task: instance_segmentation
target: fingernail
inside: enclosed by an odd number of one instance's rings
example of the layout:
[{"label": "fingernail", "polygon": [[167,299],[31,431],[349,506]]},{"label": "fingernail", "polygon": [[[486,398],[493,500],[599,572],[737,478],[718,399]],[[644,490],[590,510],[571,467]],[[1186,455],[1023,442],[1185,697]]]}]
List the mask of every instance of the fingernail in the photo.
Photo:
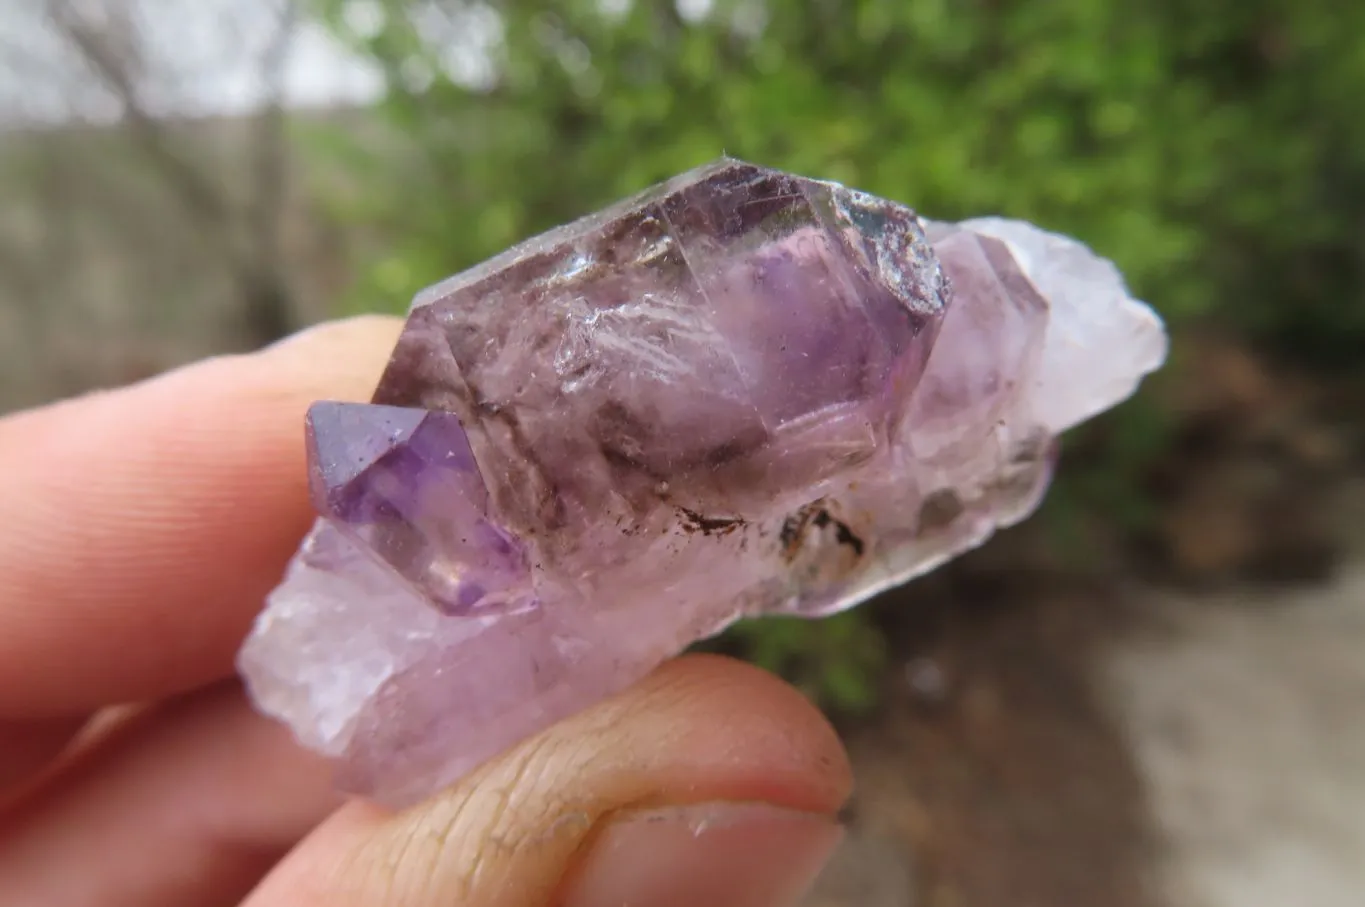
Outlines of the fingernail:
[{"label": "fingernail", "polygon": [[711,803],[622,814],[603,830],[568,885],[563,907],[694,907],[792,907],[809,888],[843,836],[841,828],[832,817],[780,808],[765,804]]}]

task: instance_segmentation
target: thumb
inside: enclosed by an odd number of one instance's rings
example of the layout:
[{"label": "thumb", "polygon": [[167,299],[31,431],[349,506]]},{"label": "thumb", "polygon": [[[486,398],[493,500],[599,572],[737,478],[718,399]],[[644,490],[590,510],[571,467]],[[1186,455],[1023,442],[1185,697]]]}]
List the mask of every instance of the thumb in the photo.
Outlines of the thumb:
[{"label": "thumb", "polygon": [[731,907],[788,907],[803,894],[841,837],[835,815],[851,789],[850,767],[837,737],[819,713],[791,687],[750,666],[714,656],[688,656],[666,665],[636,686],[528,741],[422,805],[397,814],[354,802],[323,824],[265,879],[243,907],[579,907],[693,907],[699,903]]}]

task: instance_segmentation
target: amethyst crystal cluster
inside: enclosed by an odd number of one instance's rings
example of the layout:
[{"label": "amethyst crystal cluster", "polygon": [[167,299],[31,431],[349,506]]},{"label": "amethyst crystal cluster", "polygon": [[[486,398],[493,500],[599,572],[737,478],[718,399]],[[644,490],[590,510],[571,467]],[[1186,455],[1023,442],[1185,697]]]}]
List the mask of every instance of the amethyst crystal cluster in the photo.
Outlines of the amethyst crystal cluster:
[{"label": "amethyst crystal cluster", "polygon": [[305,743],[338,759],[345,788],[398,804],[420,797],[530,734],[638,679],[661,661],[746,614],[828,615],[925,572],[1032,512],[1049,482],[1058,433],[1125,398],[1166,355],[1163,327],[1149,309],[1128,297],[1116,268],[1076,242],[1012,220],[927,223],[906,207],[831,184],[724,159],[535,239],[420,294],[372,403],[316,403],[306,423],[312,495],[321,516],[245,644],[240,665],[258,706],[289,723]]}]

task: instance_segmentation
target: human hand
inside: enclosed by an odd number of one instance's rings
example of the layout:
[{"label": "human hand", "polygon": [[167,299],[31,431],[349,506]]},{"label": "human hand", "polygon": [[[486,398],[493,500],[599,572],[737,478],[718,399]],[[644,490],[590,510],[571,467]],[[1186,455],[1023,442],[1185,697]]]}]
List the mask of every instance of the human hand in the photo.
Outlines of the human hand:
[{"label": "human hand", "polygon": [[335,795],[325,765],[292,743],[285,730],[252,712],[233,676],[233,658],[250,622],[311,520],[304,478],[301,415],[314,399],[365,399],[400,327],[392,319],[362,318],[313,329],[257,354],[207,360],[135,386],[0,418],[0,906],[97,907],[244,904],[250,907],[543,907],[778,906],[796,900],[839,839],[834,815],[851,789],[848,762],[836,737],[817,711],[788,686],[746,665],[711,657],[678,658],[633,688],[522,744],[422,805],[397,813]]}]

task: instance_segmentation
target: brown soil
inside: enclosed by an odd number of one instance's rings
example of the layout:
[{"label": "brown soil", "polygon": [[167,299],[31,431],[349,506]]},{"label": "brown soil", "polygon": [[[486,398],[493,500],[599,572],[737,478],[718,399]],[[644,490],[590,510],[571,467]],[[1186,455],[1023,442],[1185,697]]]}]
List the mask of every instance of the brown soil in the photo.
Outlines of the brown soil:
[{"label": "brown soil", "polygon": [[[1124,605],[1077,591],[1003,604],[979,600],[968,606],[934,603],[916,590],[887,605],[916,612],[921,627],[887,683],[886,704],[877,720],[846,732],[860,787],[850,812],[854,835],[813,898],[813,905],[964,907],[1091,905],[1145,907],[1156,903],[1145,890],[1149,847],[1141,783],[1123,739],[1104,712],[1091,682],[1097,659],[1120,624]],[[896,866],[885,854],[900,853]]]},{"label": "brown soil", "polygon": [[1111,654],[1135,639],[1149,639],[1155,619],[1139,586],[1174,586],[1206,592],[1238,584],[1296,584],[1329,579],[1365,506],[1348,493],[1365,473],[1357,411],[1363,396],[1348,383],[1303,377],[1211,337],[1186,341],[1184,367],[1159,387],[1163,408],[1176,414],[1172,452],[1142,480],[1156,517],[1134,536],[1102,535],[1086,580],[1053,549],[1039,520],[1003,534],[980,551],[872,606],[897,650],[878,717],[844,728],[859,779],[848,842],[809,900],[810,907],[1165,907],[1172,903],[1157,877],[1165,840],[1155,826],[1153,792],[1104,686]]}]

